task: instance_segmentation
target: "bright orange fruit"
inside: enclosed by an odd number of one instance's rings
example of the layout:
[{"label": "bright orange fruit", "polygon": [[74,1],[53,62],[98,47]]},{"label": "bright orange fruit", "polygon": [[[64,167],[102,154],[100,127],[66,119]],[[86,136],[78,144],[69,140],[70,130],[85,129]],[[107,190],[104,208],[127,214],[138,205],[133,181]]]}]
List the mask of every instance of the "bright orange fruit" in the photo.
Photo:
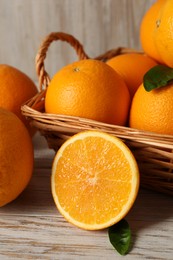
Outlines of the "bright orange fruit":
[{"label": "bright orange fruit", "polygon": [[92,119],[103,122],[108,123],[121,125],[125,125],[127,120],[130,102],[130,97],[128,89],[121,77],[109,66],[103,62],[89,59],[75,62],[62,68],[52,79],[46,93],[45,102],[45,109],[47,113],[62,114]]},{"label": "bright orange fruit", "polygon": [[13,67],[8,65],[0,64],[0,95],[0,107],[1,107],[10,111],[14,113],[23,121],[25,125],[29,128],[29,125],[25,118],[21,113],[21,105],[25,102],[31,98],[37,93],[37,89],[35,85],[31,79],[25,74],[19,70]]},{"label": "bright orange fruit", "polygon": [[0,108],[0,135],[1,139],[0,144],[0,207],[10,202],[18,197],[28,184],[31,178],[33,170],[34,155],[32,143],[31,138],[25,126],[19,118],[13,113],[4,109]]},{"label": "bright orange fruit", "polygon": [[156,22],[158,18],[161,7],[164,5],[165,1],[166,0],[158,0],[149,8],[142,19],[142,20],[140,28],[140,38],[143,50],[151,57],[159,62],[163,63],[163,62],[157,49],[156,50],[155,42],[155,38]]},{"label": "bright orange fruit", "polygon": [[173,33],[172,35],[173,29],[173,1],[171,0],[167,0],[164,5],[163,5],[159,14],[159,16],[156,22],[157,25],[156,32],[155,40],[156,48],[157,49],[159,53],[161,58],[166,65],[170,67],[173,67]]},{"label": "bright orange fruit", "polygon": [[116,72],[118,72],[125,82],[129,90],[131,98],[133,97],[136,91],[143,81],[143,78],[146,72],[153,67],[157,65],[157,62],[155,61],[151,58],[146,55],[138,53],[127,53],[129,54],[124,54],[114,57],[107,61],[107,64],[113,68]]},{"label": "bright orange fruit", "polygon": [[130,210],[137,196],[139,185],[139,173],[137,164],[133,155],[127,146],[119,139],[111,135],[97,131],[86,131],[76,134],[65,142],[58,151],[55,157],[52,169],[51,186],[53,197],[56,205],[61,214],[71,223],[83,229],[94,230],[102,229],[110,226],[121,220]]},{"label": "bright orange fruit", "polygon": [[145,91],[143,84],[142,84],[137,91],[133,98],[130,113],[130,127],[139,129],[158,133],[163,134],[168,134],[173,135],[173,83],[166,86],[155,89],[149,92]]},{"label": "bright orange fruit", "polygon": [[173,1],[171,0],[158,0],[151,6],[144,16],[142,20],[140,31],[140,33],[141,43],[144,50],[147,54],[155,59],[159,62],[163,63],[170,67],[173,67],[173,37],[172,33],[173,29]]}]

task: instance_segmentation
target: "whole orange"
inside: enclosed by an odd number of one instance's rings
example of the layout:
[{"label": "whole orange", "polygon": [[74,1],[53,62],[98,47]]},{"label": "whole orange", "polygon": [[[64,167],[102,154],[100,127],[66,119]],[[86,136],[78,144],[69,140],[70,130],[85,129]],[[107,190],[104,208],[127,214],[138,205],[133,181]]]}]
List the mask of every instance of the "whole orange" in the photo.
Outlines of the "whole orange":
[{"label": "whole orange", "polygon": [[156,47],[164,63],[168,66],[173,67],[173,21],[173,1],[169,0],[167,0],[163,6],[162,7],[157,20],[157,28],[156,32],[155,41]]},{"label": "whole orange", "polygon": [[153,67],[157,65],[157,63],[151,58],[143,54],[135,53],[129,53],[127,54],[119,55],[108,60],[107,63],[110,66],[120,74],[120,75],[124,80],[129,90],[131,98],[132,98],[138,88],[141,84],[143,80],[143,77],[146,72]]},{"label": "whole orange", "polygon": [[159,62],[163,63],[171,67],[173,67],[173,33],[172,35],[173,27],[173,1],[169,0],[158,0],[153,4],[143,17],[140,29],[140,37],[142,46],[145,52],[150,56],[155,59]]},{"label": "whole orange", "polygon": [[0,107],[2,107],[14,113],[24,122],[27,127],[29,127],[29,126],[25,118],[21,113],[21,105],[25,102],[31,98],[37,93],[37,89],[35,85],[31,79],[25,74],[19,70],[13,67],[8,65],[0,64],[0,95]]},{"label": "whole orange", "polygon": [[156,30],[156,22],[158,18],[159,13],[162,6],[164,5],[165,1],[166,0],[158,0],[149,8],[143,17],[142,20],[140,28],[140,38],[143,50],[150,56],[154,59],[162,63],[163,62],[157,49],[156,50],[155,41],[155,37],[153,32]]},{"label": "whole orange", "polygon": [[173,84],[172,84],[147,92],[144,88],[143,83],[138,89],[136,93],[133,98],[130,113],[130,127],[157,133],[173,135]]},{"label": "whole orange", "polygon": [[34,156],[32,143],[31,138],[25,126],[19,118],[13,113],[7,110],[0,108],[0,135],[1,139],[0,144],[0,207],[8,203],[17,198],[17,197],[25,188],[28,184],[30,180],[32,175],[33,169]]},{"label": "whole orange", "polygon": [[91,119],[107,123],[122,125],[125,125],[128,116],[130,100],[130,97],[128,89],[123,80],[110,66],[101,61],[88,59],[75,62],[64,67],[58,72],[55,75],[51,81],[46,93],[45,102],[45,110],[47,113],[51,113],[75,116]]}]

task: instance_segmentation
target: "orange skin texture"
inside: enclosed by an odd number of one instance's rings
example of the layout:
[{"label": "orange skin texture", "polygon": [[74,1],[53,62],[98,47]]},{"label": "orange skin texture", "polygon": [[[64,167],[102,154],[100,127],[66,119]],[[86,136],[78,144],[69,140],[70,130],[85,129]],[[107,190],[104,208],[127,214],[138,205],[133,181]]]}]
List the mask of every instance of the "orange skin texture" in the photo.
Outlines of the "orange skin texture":
[{"label": "orange skin texture", "polygon": [[156,21],[157,21],[161,7],[164,5],[165,1],[166,0],[158,0],[160,1],[156,1],[148,10],[145,14],[142,20],[140,28],[140,38],[143,50],[146,53],[151,57],[161,63],[163,63],[163,62],[157,49],[156,50],[155,39]]},{"label": "orange skin texture", "polygon": [[59,114],[82,117],[99,121],[106,123],[121,125],[125,125],[127,121],[130,103],[130,97],[128,89],[122,78],[109,66],[101,61],[91,60],[81,60],[83,61],[75,62],[66,66],[56,73],[47,89],[45,100],[45,111],[48,113]]},{"label": "orange skin texture", "polygon": [[165,64],[170,67],[173,67],[173,11],[173,1],[169,0],[158,0],[158,1],[154,3],[146,13],[143,18],[140,29],[140,37],[142,46],[146,54],[147,54],[158,61],[159,62]]},{"label": "orange skin texture", "polygon": [[157,27],[155,39],[156,47],[161,57],[161,58],[166,65],[170,67],[173,67],[173,1],[169,0],[167,0],[161,9],[157,22]]},{"label": "orange skin texture", "polygon": [[153,132],[163,134],[173,135],[173,84],[172,84],[147,92],[144,88],[143,83],[139,88],[134,96],[131,107],[130,114],[130,127],[134,128]]},{"label": "orange skin texture", "polygon": [[1,138],[0,147],[0,156],[1,160],[0,167],[0,207],[1,207],[9,203],[15,199],[21,194],[28,184],[32,176],[33,171],[34,157],[34,152],[32,143],[31,138],[27,129],[20,119],[13,113],[4,109],[0,108],[0,134]]},{"label": "orange skin texture", "polygon": [[21,113],[21,105],[31,98],[38,92],[36,87],[32,80],[25,74],[19,70],[11,66],[2,64],[0,66],[0,80],[1,84],[0,91],[0,107],[1,107],[10,111],[14,113],[22,120],[25,125],[29,128],[29,125],[25,118]]},{"label": "orange skin texture", "polygon": [[147,71],[158,64],[156,61],[149,57],[145,55],[137,53],[130,53],[128,54],[119,55],[115,57],[114,57],[107,61],[107,64],[113,68],[116,72],[118,72],[125,82],[129,90],[131,98],[132,99],[136,91],[141,84],[143,80],[143,77]]}]

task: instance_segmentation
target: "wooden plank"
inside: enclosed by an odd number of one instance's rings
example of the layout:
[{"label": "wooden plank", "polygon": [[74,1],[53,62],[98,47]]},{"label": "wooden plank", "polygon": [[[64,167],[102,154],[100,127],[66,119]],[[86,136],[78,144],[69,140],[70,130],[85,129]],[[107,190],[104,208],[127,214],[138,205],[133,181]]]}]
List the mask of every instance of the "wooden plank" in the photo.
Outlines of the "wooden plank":
[{"label": "wooden plank", "polygon": [[[120,259],[122,258],[113,248],[109,241],[108,237],[107,230],[97,231],[86,231],[78,228],[70,224],[61,216],[56,207],[52,198],[50,186],[50,179],[52,158],[50,158],[48,167],[42,166],[43,159],[36,159],[36,165],[33,177],[27,189],[13,202],[5,206],[0,209],[0,259],[92,259]],[[128,221],[132,230],[133,244],[131,252],[125,257],[128,259],[164,259],[171,260],[173,251],[172,243],[173,221],[173,207],[172,198],[166,195],[155,193],[151,191],[141,189],[135,204],[129,213],[126,218]]]},{"label": "wooden plank", "polygon": [[[95,57],[113,48],[122,46],[140,49],[139,30],[141,19],[148,8],[155,0],[78,0],[14,0],[8,1],[4,0],[0,0],[0,32],[1,38],[0,59],[1,63],[5,63],[17,67],[29,75],[33,80],[37,80],[34,61],[39,46],[45,36],[54,31],[61,31],[69,33],[75,36],[84,46],[87,53],[90,57]],[[46,67],[51,77],[59,69],[63,66],[77,59],[75,52],[66,44],[58,43],[52,45],[48,52],[46,59]]]}]

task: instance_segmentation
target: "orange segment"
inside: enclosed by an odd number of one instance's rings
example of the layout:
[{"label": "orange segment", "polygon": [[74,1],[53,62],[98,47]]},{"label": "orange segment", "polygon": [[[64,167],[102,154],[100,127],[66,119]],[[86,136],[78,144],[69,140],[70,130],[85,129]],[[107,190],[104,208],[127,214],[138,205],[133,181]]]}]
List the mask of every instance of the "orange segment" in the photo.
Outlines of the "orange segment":
[{"label": "orange segment", "polygon": [[108,227],[121,220],[128,212],[132,206],[136,198],[139,186],[139,173],[136,161],[128,147],[119,139],[103,132],[95,131],[87,131],[76,134],[64,143],[56,154],[53,165],[51,183],[53,197],[56,205],[61,214],[71,223],[81,228],[92,230],[102,229]]}]

